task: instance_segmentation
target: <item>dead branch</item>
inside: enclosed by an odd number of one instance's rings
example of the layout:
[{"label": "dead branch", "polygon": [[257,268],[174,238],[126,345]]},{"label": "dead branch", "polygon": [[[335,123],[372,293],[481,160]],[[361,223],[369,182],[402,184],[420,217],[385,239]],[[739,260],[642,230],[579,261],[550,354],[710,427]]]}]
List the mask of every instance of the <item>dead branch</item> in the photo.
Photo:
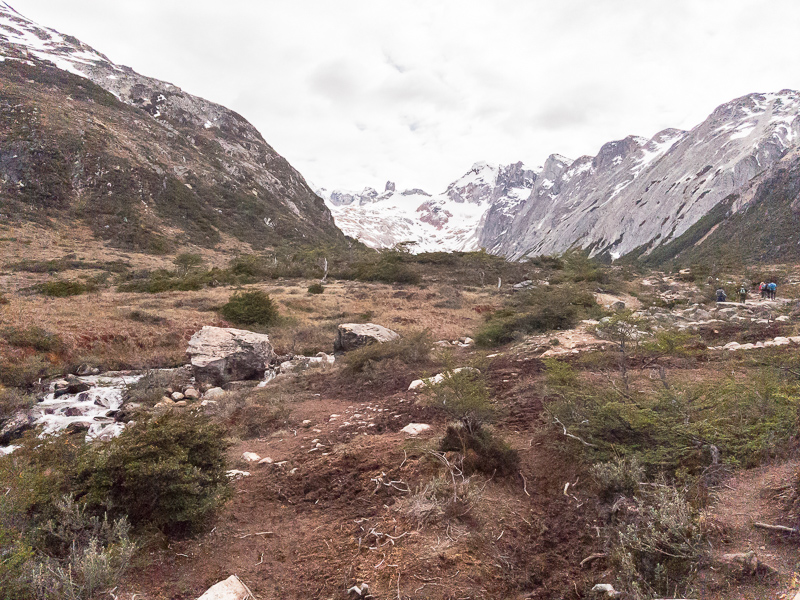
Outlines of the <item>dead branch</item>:
[{"label": "dead branch", "polygon": [[583,567],[588,564],[598,559],[607,557],[607,553],[596,553],[587,557],[580,562],[580,566]]},{"label": "dead branch", "polygon": [[759,528],[793,534],[800,534],[800,529],[794,528],[778,525],[774,525],[757,522],[752,526]]},{"label": "dead branch", "polygon": [[524,491],[526,495],[530,497],[530,493],[527,490],[527,481],[522,471],[520,471],[520,475],[523,480],[523,491]]},{"label": "dead branch", "polygon": [[567,437],[574,439],[580,442],[586,446],[589,447],[597,448],[597,446],[588,442],[577,436],[569,433],[566,427],[557,417],[553,417],[555,423],[561,426],[563,430],[563,434]]}]

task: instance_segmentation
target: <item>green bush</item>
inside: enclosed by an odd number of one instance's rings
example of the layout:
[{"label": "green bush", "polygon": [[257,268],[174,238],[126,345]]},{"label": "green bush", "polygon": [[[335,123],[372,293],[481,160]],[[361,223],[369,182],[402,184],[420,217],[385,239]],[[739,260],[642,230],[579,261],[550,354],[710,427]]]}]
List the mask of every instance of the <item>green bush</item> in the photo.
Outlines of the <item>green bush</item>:
[{"label": "green bush", "polygon": [[449,451],[460,452],[463,456],[463,466],[466,473],[479,472],[489,475],[504,476],[516,475],[519,471],[520,460],[517,451],[513,449],[501,438],[492,433],[486,426],[480,425],[471,429],[464,425],[463,420],[448,426],[445,435],[440,444],[440,450],[445,452]]},{"label": "green bush", "polygon": [[404,261],[405,257],[404,253],[388,251],[382,253],[376,262],[364,262],[360,263],[355,266],[355,279],[363,281],[375,281],[387,283],[394,283],[415,284],[420,282],[421,278],[418,272],[407,265]]},{"label": "green bush", "polygon": [[474,336],[477,346],[489,347],[514,341],[518,336],[535,333],[542,333],[552,330],[563,330],[572,328],[582,319],[599,315],[600,309],[591,293],[573,284],[564,284],[538,287],[526,292],[519,293],[514,299],[509,307],[500,310],[492,314]]},{"label": "green bush", "polygon": [[[571,378],[565,375],[566,368],[560,368],[552,376],[548,375],[546,411],[560,433],[564,429],[592,446],[580,446],[593,460],[608,461],[617,456],[636,457],[648,472],[674,475],[680,471],[696,476],[711,463],[718,452],[723,463],[752,467],[785,453],[796,435],[800,405],[797,382],[774,369],[762,369],[743,379],[733,376],[721,381],[678,384],[673,382],[652,391],[633,389],[625,390],[614,382],[584,381],[576,375]],[[549,372],[558,361],[551,361],[546,364]]]},{"label": "green bush", "polygon": [[38,286],[38,290],[43,294],[50,297],[66,297],[79,295],[96,290],[96,285],[89,283],[85,283],[78,281],[56,280],[46,282]]},{"label": "green bush", "polygon": [[277,310],[267,294],[259,290],[244,292],[238,292],[231,296],[228,302],[220,308],[220,312],[223,317],[235,324],[268,326],[277,321],[279,315]]},{"label": "green bush", "polygon": [[468,368],[457,370],[448,370],[443,373],[444,377],[442,381],[425,387],[424,392],[427,397],[429,405],[444,411],[451,417],[461,422],[469,432],[476,432],[481,428],[482,424],[490,420],[494,414],[494,408],[491,403],[489,392],[485,378],[477,369]]},{"label": "green bush", "polygon": [[8,327],[0,331],[0,337],[3,337],[9,345],[24,348],[31,348],[40,352],[53,352],[58,353],[64,351],[65,345],[62,339],[56,334],[51,333],[37,326],[33,325],[26,328]]},{"label": "green bush", "polygon": [[107,510],[112,517],[126,516],[134,527],[154,527],[168,534],[184,534],[197,529],[228,497],[229,491],[225,468],[225,451],[227,447],[223,430],[202,417],[171,412],[130,426],[118,437],[103,443],[96,443],[82,458],[76,478],[81,500],[96,510]]},{"label": "green bush", "polygon": [[309,294],[320,294],[324,293],[324,286],[320,283],[314,283],[309,286],[307,290]]},{"label": "green bush", "polygon": [[9,304],[9,301],[1,291],[0,293],[0,305],[4,305]]},{"label": "green bush", "polygon": [[429,359],[433,344],[433,339],[428,331],[416,331],[398,339],[383,343],[374,343],[349,352],[343,356],[345,374],[349,375],[362,373],[379,363],[396,359],[406,365],[418,365],[426,363]]}]

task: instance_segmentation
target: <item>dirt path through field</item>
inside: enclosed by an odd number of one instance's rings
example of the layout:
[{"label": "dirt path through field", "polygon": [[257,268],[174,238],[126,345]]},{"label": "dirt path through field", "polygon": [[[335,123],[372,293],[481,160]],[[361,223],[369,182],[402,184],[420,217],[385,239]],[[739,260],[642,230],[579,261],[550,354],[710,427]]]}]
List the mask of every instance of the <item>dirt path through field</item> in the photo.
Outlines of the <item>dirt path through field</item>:
[{"label": "dirt path through field", "polygon": [[754,527],[755,522],[796,527],[787,516],[784,497],[787,492],[787,486],[793,479],[800,465],[800,461],[793,460],[780,464],[766,466],[737,473],[721,487],[709,512],[709,518],[712,528],[716,529],[714,558],[719,559],[723,554],[754,552],[760,560],[776,570],[777,576],[756,577],[745,581],[722,583],[722,578],[709,571],[703,574],[705,583],[701,589],[707,593],[700,596],[709,600],[779,600],[792,599],[797,592],[798,576],[800,569],[800,537]]}]

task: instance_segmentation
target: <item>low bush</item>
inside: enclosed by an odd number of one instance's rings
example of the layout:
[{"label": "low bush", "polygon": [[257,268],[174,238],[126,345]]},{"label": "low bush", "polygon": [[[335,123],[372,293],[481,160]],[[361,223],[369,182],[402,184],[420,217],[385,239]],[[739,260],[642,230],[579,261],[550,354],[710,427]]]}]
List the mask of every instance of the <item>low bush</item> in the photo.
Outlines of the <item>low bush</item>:
[{"label": "low bush", "polygon": [[138,422],[135,426],[126,428],[120,436],[107,442],[96,443],[81,458],[76,477],[77,497],[93,510],[106,511],[113,518],[126,516],[135,528],[154,527],[168,534],[186,534],[199,528],[229,496],[228,481],[225,472],[225,451],[227,447],[223,430],[202,417],[169,412],[161,416]]},{"label": "low bush", "polygon": [[762,368],[743,380],[734,375],[714,381],[678,384],[667,381],[652,390],[639,390],[634,384],[626,391],[612,379],[604,384],[597,381],[585,381],[568,365],[561,363],[551,378],[549,373],[559,361],[551,361],[547,363],[548,377],[546,411],[560,432],[564,429],[584,442],[583,450],[593,460],[608,461],[617,456],[636,457],[649,473],[698,474],[718,456],[723,463],[749,467],[785,453],[796,435],[800,405],[797,382],[776,369]]},{"label": "low bush", "polygon": [[395,340],[383,343],[374,343],[349,352],[343,356],[345,374],[349,375],[363,373],[375,364],[391,360],[397,360],[406,365],[420,365],[428,362],[433,345],[433,339],[428,331],[416,331]]},{"label": "low bush", "polygon": [[33,325],[26,328],[12,327],[7,327],[0,331],[0,335],[9,345],[22,348],[31,348],[40,352],[49,352],[58,353],[64,351],[65,345],[62,339],[56,334],[47,331],[37,326]]},{"label": "low bush", "polygon": [[463,467],[466,474],[478,472],[493,476],[507,476],[516,475],[519,471],[520,460],[517,451],[513,449],[501,438],[484,425],[469,429],[460,421],[447,426],[446,433],[439,446],[440,450],[444,452],[452,451],[461,453],[463,457]]},{"label": "low bush", "polygon": [[220,308],[220,314],[226,319],[235,324],[268,326],[276,322],[279,316],[276,308],[267,294],[258,290],[243,292],[238,292],[231,296],[228,302]]},{"label": "low bush", "polygon": [[526,292],[519,293],[512,301],[509,306],[490,315],[486,322],[476,333],[474,338],[478,346],[489,347],[514,341],[519,336],[534,333],[542,333],[552,330],[561,330],[573,328],[582,319],[599,316],[601,310],[594,297],[589,291],[572,284],[566,284],[555,286],[541,286]]},{"label": "low bush", "polygon": [[2,292],[0,292],[0,305],[4,305],[9,304],[10,301],[8,300]]},{"label": "low bush", "polygon": [[307,290],[309,294],[320,294],[324,293],[324,286],[320,283],[314,283],[309,286]]},{"label": "low bush", "polygon": [[53,297],[66,297],[79,295],[96,290],[96,285],[89,282],[72,281],[68,280],[56,280],[46,282],[37,286],[38,291],[46,296]]},{"label": "low bush", "polygon": [[4,360],[0,361],[0,384],[11,387],[27,389],[33,388],[41,380],[57,376],[62,370],[62,363],[51,361],[47,356],[40,354],[24,354],[20,356],[13,356]]},{"label": "low bush", "polygon": [[376,281],[386,283],[394,283],[415,284],[421,281],[419,273],[404,262],[406,253],[387,251],[382,253],[376,262],[363,262],[355,264],[354,273],[354,278],[361,281]]},{"label": "low bush", "polygon": [[598,495],[605,501],[610,501],[621,495],[632,497],[638,492],[640,482],[644,479],[645,471],[635,456],[628,459],[616,457],[613,461],[594,464],[590,469],[598,488]]},{"label": "low bush", "polygon": [[217,399],[217,404],[214,410],[213,418],[226,426],[232,434],[243,439],[249,439],[263,437],[287,425],[287,420],[291,411],[281,395],[276,395],[274,391],[256,388],[227,393]]},{"label": "low bush", "polygon": [[611,562],[616,568],[620,585],[635,600],[644,600],[655,597],[687,597],[692,576],[698,569],[707,552],[705,537],[699,525],[697,515],[679,490],[665,485],[648,496],[635,498],[633,512],[634,518],[612,530],[612,543]]},{"label": "low bush", "polygon": [[39,553],[28,565],[31,591],[37,600],[88,600],[101,591],[111,589],[126,570],[137,547],[130,539],[128,521],[123,517],[110,522],[89,514],[85,507],[68,496],[56,503],[57,515],[34,533],[41,539],[46,550]]}]

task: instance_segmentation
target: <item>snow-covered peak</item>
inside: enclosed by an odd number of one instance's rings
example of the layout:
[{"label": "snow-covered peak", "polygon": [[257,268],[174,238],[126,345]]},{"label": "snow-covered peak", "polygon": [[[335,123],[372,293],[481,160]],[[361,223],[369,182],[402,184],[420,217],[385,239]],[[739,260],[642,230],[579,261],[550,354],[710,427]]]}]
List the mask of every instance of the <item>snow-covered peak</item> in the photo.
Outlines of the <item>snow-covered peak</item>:
[{"label": "snow-covered peak", "polygon": [[387,183],[386,190],[380,194],[369,188],[361,192],[328,191],[318,188],[317,193],[328,203],[337,225],[347,234],[372,247],[391,247],[404,242],[413,242],[411,248],[413,252],[477,250],[482,225],[490,208],[507,212],[527,200],[538,174],[520,162],[504,166],[481,161],[474,164],[469,171],[448,186],[445,192],[432,196],[419,188],[395,191],[393,184]]},{"label": "snow-covered peak", "polygon": [[0,2],[0,56],[19,59],[34,58],[51,62],[60,69],[85,77],[89,68],[104,63],[118,70],[122,70],[112,63],[107,57],[71,36],[65,36],[54,30],[40,26],[22,15],[5,2]]}]

